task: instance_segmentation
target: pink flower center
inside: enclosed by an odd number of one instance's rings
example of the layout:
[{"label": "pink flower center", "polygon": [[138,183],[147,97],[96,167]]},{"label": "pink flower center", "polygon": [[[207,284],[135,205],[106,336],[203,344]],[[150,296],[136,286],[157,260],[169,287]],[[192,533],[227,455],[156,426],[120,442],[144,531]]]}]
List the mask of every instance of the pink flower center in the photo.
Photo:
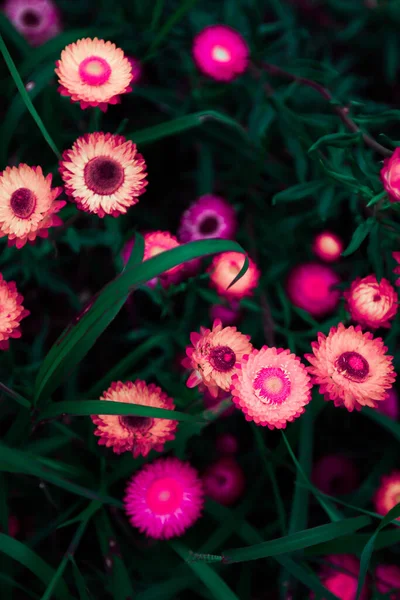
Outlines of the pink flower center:
[{"label": "pink flower center", "polygon": [[260,399],[265,401],[269,404],[279,405],[286,401],[291,391],[291,382],[288,374],[282,367],[266,367],[259,370],[253,382],[253,387]]},{"label": "pink flower center", "polygon": [[136,431],[141,433],[145,433],[152,427],[153,423],[153,418],[148,417],[134,416],[135,415],[129,416],[120,416],[120,422],[123,427],[127,429]]},{"label": "pink flower center", "polygon": [[374,303],[375,302],[379,302],[381,299],[381,297],[379,293],[376,293],[373,298]]},{"label": "pink flower center", "polygon": [[33,28],[38,26],[40,22],[40,14],[31,9],[27,9],[22,13],[21,18],[21,22],[27,27],[31,27]]},{"label": "pink flower center", "polygon": [[95,193],[99,195],[111,195],[119,189],[123,183],[125,178],[124,170],[120,163],[110,157],[100,156],[92,159],[87,163],[84,169],[84,177],[86,186]]},{"label": "pink flower center", "polygon": [[210,235],[217,232],[219,226],[219,222],[217,218],[214,216],[207,216],[200,222],[199,227],[199,232],[203,235]]},{"label": "pink flower center", "polygon": [[230,61],[231,59],[231,54],[227,48],[220,45],[215,45],[212,49],[211,54],[212,58],[216,61],[222,63],[226,63]]},{"label": "pink flower center", "polygon": [[35,195],[32,191],[27,188],[20,188],[14,192],[11,196],[10,203],[10,207],[16,217],[23,219],[27,219],[31,216],[35,209],[37,200]]},{"label": "pink flower center", "polygon": [[156,480],[149,486],[146,497],[147,505],[152,512],[159,515],[168,515],[173,513],[180,508],[183,499],[184,491],[179,481],[171,477],[165,477]]},{"label": "pink flower center", "polygon": [[236,361],[236,355],[230,347],[226,346],[216,346],[210,350],[209,361],[213,368],[221,372],[227,372],[231,370],[234,366]]},{"label": "pink flower center", "polygon": [[369,372],[369,365],[366,359],[357,352],[345,352],[339,356],[339,357],[336,361],[336,368],[343,376],[352,381],[359,382],[364,381]]},{"label": "pink flower center", "polygon": [[109,79],[111,75],[111,67],[105,59],[97,56],[90,56],[82,61],[79,66],[79,75],[82,81],[87,84],[93,86],[99,86],[105,84]]}]

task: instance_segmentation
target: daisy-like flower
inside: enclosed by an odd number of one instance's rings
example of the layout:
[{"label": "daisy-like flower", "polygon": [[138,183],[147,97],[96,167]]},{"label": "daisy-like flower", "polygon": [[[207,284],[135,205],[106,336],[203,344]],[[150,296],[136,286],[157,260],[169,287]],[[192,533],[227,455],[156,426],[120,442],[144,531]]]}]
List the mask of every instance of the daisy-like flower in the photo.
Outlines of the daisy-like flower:
[{"label": "daisy-like flower", "polygon": [[260,350],[254,349],[250,354],[243,357],[241,363],[237,365],[236,373],[232,377],[232,393],[235,404],[244,412],[246,420],[253,421],[259,425],[266,426],[270,429],[286,427],[287,422],[291,422],[302,414],[311,398],[311,383],[305,367],[298,358],[287,349],[263,346]]},{"label": "daisy-like flower", "polygon": [[346,300],[346,307],[349,312],[353,320],[362,326],[372,329],[376,329],[380,327],[390,327],[390,321],[396,315],[398,308],[398,299],[397,294],[388,280],[384,278],[378,283],[375,275],[370,275],[364,278],[358,278],[352,282],[350,289],[344,292],[344,296]]},{"label": "daisy-like flower", "polygon": [[207,27],[200,32],[195,38],[193,46],[193,54],[194,60],[199,70],[213,79],[220,81],[228,82],[245,72],[248,66],[249,58],[249,50],[246,42],[240,33],[225,25],[213,25]]},{"label": "daisy-like flower", "polygon": [[254,262],[250,258],[248,268],[245,274],[233,285],[229,287],[233,280],[238,274],[244,265],[245,259],[242,253],[234,252],[226,252],[215,256],[209,269],[210,275],[210,284],[216,288],[218,294],[231,300],[253,295],[254,291],[258,284],[260,273]]},{"label": "daisy-like flower", "polygon": [[220,504],[228,506],[234,504],[243,494],[245,487],[245,478],[243,470],[234,458],[230,456],[224,456],[208,467],[202,477],[205,494]]},{"label": "daisy-like flower", "polygon": [[[398,264],[399,265],[395,267],[393,271],[396,275],[400,275],[400,252],[393,252],[392,255]],[[400,278],[396,280],[395,284],[396,286],[400,286]]]},{"label": "daisy-like flower", "polygon": [[395,388],[393,387],[388,390],[386,399],[378,404],[377,409],[380,412],[384,414],[393,420],[397,420],[399,416],[399,411],[398,394]]},{"label": "daisy-like flower", "polygon": [[377,591],[381,594],[385,594],[391,600],[399,600],[400,596],[400,566],[384,564],[377,566],[375,571],[376,587]]},{"label": "daisy-like flower", "polygon": [[[165,442],[174,439],[177,426],[177,421],[166,419],[147,417],[111,415],[92,415],[92,421],[98,428],[93,433],[99,437],[99,444],[108,447],[113,447],[114,452],[118,454],[129,450],[135,458],[140,455],[145,456],[153,449],[159,452],[163,450]],[[173,401],[160,388],[153,384],[147,384],[143,381],[138,380],[134,382],[129,381],[125,383],[119,382],[113,382],[100,399],[106,402],[121,402],[171,410],[175,408]]]},{"label": "daisy-like flower", "polygon": [[296,266],[289,275],[286,288],[288,296],[294,305],[308,312],[315,317],[320,317],[335,310],[340,300],[340,291],[333,288],[340,283],[340,278],[330,266],[317,263],[307,263]]},{"label": "daisy-like flower", "polygon": [[23,297],[18,293],[15,282],[6,282],[0,272],[0,350],[6,350],[9,346],[9,338],[21,338],[20,321],[27,316],[31,313],[22,306]]},{"label": "daisy-like flower", "polygon": [[201,514],[204,502],[204,494],[202,484],[196,470],[187,463],[173,457],[159,459],[152,463],[146,465],[138,472],[132,478],[128,483],[124,500],[125,509],[131,524],[149,537],[157,539],[168,539],[180,536],[197,521]]},{"label": "daisy-like flower", "polygon": [[38,46],[43,44],[50,39],[58,35],[61,31],[59,12],[55,4],[50,0],[7,0],[4,5],[3,10],[5,14],[19,33],[33,46]]},{"label": "daisy-like flower", "polygon": [[[385,515],[400,502],[400,471],[394,470],[388,475],[382,476],[379,487],[375,494],[374,499],[375,508],[376,512],[382,515]],[[396,520],[400,520],[399,516]]]},{"label": "daisy-like flower", "polygon": [[44,177],[41,167],[30,167],[25,164],[21,164],[17,167],[7,167],[0,175],[0,237],[8,236],[8,244],[21,248],[28,242],[32,242],[38,237],[48,237],[48,228],[62,224],[61,219],[55,214],[67,203],[64,201],[56,201],[57,196],[62,192],[62,187],[51,188],[52,177],[51,173]]},{"label": "daisy-like flower", "polygon": [[386,355],[387,350],[381,338],[374,338],[371,332],[363,333],[360,326],[347,328],[340,322],[338,327],[332,327],[327,337],[322,333],[318,333],[318,341],[312,343],[313,354],[308,354],[304,357],[313,365],[307,369],[312,376],[313,383],[320,386],[320,393],[324,395],[325,400],[332,400],[336,406],[344,406],[351,412],[355,409],[360,411],[363,406],[376,407],[376,403],[386,399],[388,391],[391,387],[396,377],[392,363],[393,357]]},{"label": "daisy-like flower", "polygon": [[337,454],[322,456],[314,466],[312,476],[314,484],[323,492],[333,496],[351,493],[359,485],[359,472],[354,462],[345,456]]},{"label": "daisy-like flower", "polygon": [[[360,562],[355,556],[349,555],[331,555],[326,557],[327,564],[323,565],[321,572],[321,579],[324,586],[336,596],[342,600],[355,600],[357,595],[358,579],[360,567]],[[368,600],[368,588],[365,584],[360,595],[360,600]]]},{"label": "daisy-like flower", "polygon": [[250,337],[237,331],[236,327],[223,327],[221,322],[217,320],[213,324],[212,330],[202,327],[200,333],[192,332],[190,338],[192,345],[186,348],[186,357],[182,363],[185,367],[194,369],[187,382],[187,386],[191,388],[201,384],[207,387],[212,396],[217,397],[219,388],[225,391],[229,391],[232,383],[232,376],[235,371],[235,366],[243,357],[251,352],[253,347],[250,341]]},{"label": "daisy-like flower", "polygon": [[144,193],[147,182],[146,165],[142,155],[137,152],[136,145],[122,136],[99,132],[85,135],[77,139],[70,150],[66,150],[63,154],[59,169],[60,173],[65,185],[66,192],[76,203],[79,209],[95,214],[102,218],[106,215],[118,216],[127,212],[127,209],[136,204],[140,195]]},{"label": "daisy-like flower", "polygon": [[392,202],[396,202],[400,201],[400,148],[396,148],[391,156],[385,159],[380,174],[383,185],[389,196],[389,200]]},{"label": "daisy-like flower", "polygon": [[234,208],[224,199],[218,196],[208,194],[201,197],[197,200],[182,214],[180,227],[178,233],[179,239],[183,242],[212,238],[233,239],[237,226],[236,214]]},{"label": "daisy-like flower", "polygon": [[319,258],[325,262],[334,262],[339,259],[343,250],[343,241],[335,234],[329,231],[323,231],[314,238],[313,247],[313,253]]},{"label": "daisy-like flower", "polygon": [[130,62],[121,49],[111,42],[97,39],[84,38],[70,44],[62,51],[60,60],[56,64],[55,70],[60,85],[58,89],[61,95],[70,97],[72,102],[79,102],[82,109],[98,106],[105,113],[109,104],[116,104],[120,102],[120,95],[131,91],[132,70]]}]

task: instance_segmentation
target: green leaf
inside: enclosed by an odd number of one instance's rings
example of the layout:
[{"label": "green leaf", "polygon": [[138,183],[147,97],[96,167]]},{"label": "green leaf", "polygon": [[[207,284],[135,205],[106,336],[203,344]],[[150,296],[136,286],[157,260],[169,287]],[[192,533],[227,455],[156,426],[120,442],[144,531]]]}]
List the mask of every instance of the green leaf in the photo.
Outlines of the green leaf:
[{"label": "green leaf", "polygon": [[340,600],[338,597],[324,587],[318,578],[311,572],[309,572],[300,564],[294,561],[290,556],[283,555],[275,557],[275,558],[292,576],[326,600]]},{"label": "green leaf", "polygon": [[169,18],[164,24],[161,29],[158,33],[154,38],[150,47],[148,55],[146,59],[150,58],[153,55],[154,51],[162,42],[176,23],[193,7],[197,0],[183,0],[180,4],[178,8]]},{"label": "green leaf", "polygon": [[94,415],[127,415],[168,419],[170,420],[191,422],[200,420],[199,415],[191,415],[177,411],[151,407],[135,404],[129,404],[122,402],[107,402],[99,400],[81,400],[79,401],[64,401],[52,403],[40,413],[39,421],[54,418],[64,414],[83,416]]},{"label": "green leaf", "polygon": [[[26,545],[15,539],[0,532],[0,551],[8,556],[22,565],[40,579],[46,587],[52,581],[55,571],[37,554]],[[68,589],[64,581],[60,579],[54,591],[55,596],[61,600],[70,600]]]},{"label": "green leaf", "polygon": [[346,257],[354,253],[358,249],[369,234],[374,226],[376,220],[372,217],[369,217],[366,221],[362,222],[356,229],[353,234],[352,238],[348,246],[342,254],[342,256]]},{"label": "green leaf", "polygon": [[[97,339],[119,312],[127,297],[137,286],[182,263],[200,257],[221,252],[232,251],[245,254],[240,245],[233,241],[218,239],[211,239],[192,242],[162,253],[132,268],[127,268],[106,286],[95,298],[90,307],[85,310],[81,316],[62,333],[45,358],[38,373],[35,384],[35,401],[38,402],[50,395],[62,381],[67,373],[71,371],[83,358],[93,345]],[[248,262],[247,257],[239,276],[243,275],[247,268]]]},{"label": "green leaf", "polygon": [[8,37],[11,43],[13,43],[20,52],[24,57],[29,56],[32,51],[31,46],[27,43],[25,39],[15,28],[2,12],[0,12],[0,32],[4,37]]},{"label": "green leaf", "polygon": [[80,571],[77,565],[73,556],[71,555],[70,560],[72,564],[75,583],[76,587],[78,591],[80,600],[92,600],[87,589],[85,580]]},{"label": "green leaf", "polygon": [[212,568],[207,564],[190,560],[190,554],[188,549],[180,542],[175,540],[168,543],[182,559],[186,561],[188,565],[208,589],[212,595],[217,600],[239,600],[235,594]]},{"label": "green leaf", "polygon": [[166,137],[172,136],[205,124],[211,121],[219,122],[239,132],[241,136],[247,140],[247,134],[243,127],[235,120],[217,111],[202,111],[174,119],[158,125],[127,134],[126,138],[132,140],[137,144],[144,144],[153,142]]},{"label": "green leaf", "polygon": [[293,186],[274,195],[272,199],[272,203],[276,204],[279,202],[288,202],[297,201],[303,199],[307,197],[311,197],[319,193],[326,186],[326,182],[322,180],[318,180],[314,181],[308,182],[298,184]]},{"label": "green leaf", "polygon": [[322,146],[324,145],[329,146],[339,147],[340,148],[347,147],[359,142],[362,140],[362,132],[360,131],[356,133],[338,133],[325,135],[320,138],[309,148],[308,152],[310,153],[314,152]]},{"label": "green leaf", "polygon": [[13,60],[10,55],[1,35],[0,36],[0,50],[18,90],[28,110],[35,121],[43,136],[47,143],[55,154],[58,159],[61,157],[59,152],[55,144],[47,130],[42,120],[37,112],[23,83]]},{"label": "green leaf", "polygon": [[338,538],[366,526],[371,523],[371,518],[364,516],[345,519],[341,521],[320,526],[292,534],[284,537],[254,545],[246,548],[240,548],[229,550],[223,553],[222,558],[225,563],[244,562],[277,555],[282,554],[289,553],[316,545],[320,543]]},{"label": "green leaf", "polygon": [[25,398],[23,396],[7,387],[6,385],[0,382],[0,392],[1,392],[8,397],[12,398],[14,400],[21,405],[26,408],[30,408],[31,407],[31,403]]}]

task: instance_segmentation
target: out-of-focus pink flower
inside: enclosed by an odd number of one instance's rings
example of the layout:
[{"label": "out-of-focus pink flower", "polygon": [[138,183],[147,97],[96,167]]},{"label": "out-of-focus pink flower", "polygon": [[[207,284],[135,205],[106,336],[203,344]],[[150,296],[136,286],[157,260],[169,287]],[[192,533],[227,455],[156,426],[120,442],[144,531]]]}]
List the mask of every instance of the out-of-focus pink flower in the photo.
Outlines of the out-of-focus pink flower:
[{"label": "out-of-focus pink flower", "polygon": [[294,305],[308,312],[315,317],[320,317],[334,311],[339,303],[340,295],[340,291],[334,287],[340,283],[340,278],[330,266],[317,263],[307,263],[296,266],[290,273],[288,279],[286,288],[288,296]]},{"label": "out-of-focus pink flower", "polygon": [[240,306],[238,302],[234,301],[228,304],[220,304],[212,305],[210,309],[210,317],[211,321],[220,320],[224,326],[236,325],[240,319],[241,315]]},{"label": "out-of-focus pink flower", "polygon": [[313,470],[312,477],[315,486],[325,493],[334,496],[342,494],[348,494],[358,487],[359,481],[359,473],[357,468],[353,461],[343,455],[335,454],[322,456],[316,463]]},{"label": "out-of-focus pink flower", "polygon": [[242,469],[233,457],[226,456],[219,459],[207,468],[203,475],[202,479],[205,493],[214,500],[224,505],[229,505],[233,504],[240,498],[244,491],[245,485],[245,477]]},{"label": "out-of-focus pink flower", "polygon": [[381,172],[381,178],[383,185],[389,196],[389,200],[392,202],[396,202],[400,201],[400,148],[396,148],[391,156],[385,159]]},{"label": "out-of-focus pink flower", "polygon": [[238,445],[238,440],[236,436],[230,433],[224,433],[220,434],[216,440],[216,449],[219,454],[224,455],[235,455],[238,451],[239,443]]},{"label": "out-of-focus pink flower", "polygon": [[60,16],[57,6],[50,0],[6,0],[3,8],[4,12],[15,28],[32,46],[39,46],[56,36],[61,32]]},{"label": "out-of-focus pink flower", "polygon": [[386,399],[378,403],[377,408],[378,411],[384,414],[393,420],[397,420],[399,416],[398,394],[395,388],[393,387],[388,390]]},{"label": "out-of-focus pink flower", "polygon": [[325,262],[334,262],[339,259],[343,250],[343,241],[335,234],[329,231],[323,231],[316,235],[314,239],[312,250],[317,257]]},{"label": "out-of-focus pink flower", "polygon": [[240,33],[225,25],[212,25],[202,30],[195,38],[193,48],[193,56],[198,68],[205,74],[215,80],[227,82],[231,81],[241,74],[247,69],[249,58],[249,50],[246,42]]}]

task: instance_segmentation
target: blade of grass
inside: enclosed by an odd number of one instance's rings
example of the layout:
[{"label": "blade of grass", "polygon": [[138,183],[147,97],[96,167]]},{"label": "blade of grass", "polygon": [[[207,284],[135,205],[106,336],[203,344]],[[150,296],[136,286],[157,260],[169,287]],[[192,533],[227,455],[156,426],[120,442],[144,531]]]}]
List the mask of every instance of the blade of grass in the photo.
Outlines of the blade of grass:
[{"label": "blade of grass", "polygon": [[31,408],[31,403],[25,398],[20,394],[14,391],[9,388],[4,384],[0,382],[0,391],[4,393],[6,396],[11,398],[17,402],[22,406],[26,408]]},{"label": "blade of grass", "polygon": [[72,565],[75,582],[76,587],[78,591],[80,600],[92,600],[87,589],[85,581],[77,565],[73,556],[71,556],[70,561]]},{"label": "blade of grass", "polygon": [[41,132],[45,140],[56,156],[59,160],[61,156],[56,146],[34,106],[24,85],[12,58],[1,35],[0,36],[0,50],[18,90],[31,115]]},{"label": "blade of grass", "polygon": [[147,60],[153,56],[154,50],[158,47],[174,26],[194,5],[198,0],[183,0],[180,4],[179,8],[169,17],[162,27],[159,32],[154,38],[152,42],[145,60]]}]

